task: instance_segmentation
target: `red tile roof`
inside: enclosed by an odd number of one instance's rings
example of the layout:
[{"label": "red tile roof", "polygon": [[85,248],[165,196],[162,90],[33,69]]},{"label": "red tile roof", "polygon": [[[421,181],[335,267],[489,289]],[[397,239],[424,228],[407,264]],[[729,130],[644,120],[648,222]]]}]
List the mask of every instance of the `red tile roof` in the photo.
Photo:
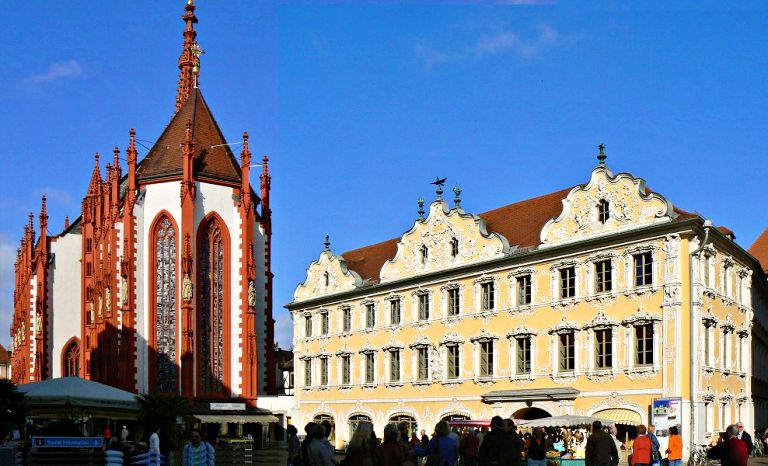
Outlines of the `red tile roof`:
[{"label": "red tile roof", "polygon": [[768,275],[768,228],[763,232],[752,245],[749,249],[749,253],[759,260],[764,272]]},{"label": "red tile roof", "polygon": [[[563,207],[562,201],[574,187],[569,188],[507,205],[478,215],[487,222],[487,231],[498,233],[505,237],[511,246],[517,246],[521,248],[528,248],[537,247],[540,243],[540,232],[547,221],[560,215]],[[368,280],[375,283],[379,281],[379,273],[386,260],[394,258],[397,251],[397,245],[401,238],[400,237],[346,252],[342,254],[347,263],[348,268],[358,273],[363,280]],[[697,217],[697,215],[674,207],[679,219]],[[650,193],[650,189],[645,190]]]},{"label": "red tile roof", "polygon": [[173,118],[137,169],[137,176],[140,181],[168,177],[180,177],[182,173],[182,143],[184,142],[187,122],[191,120],[195,152],[193,162],[194,176],[207,178],[240,184],[241,178],[240,166],[229,148],[199,89],[196,88]]},{"label": "red tile roof", "polygon": [[8,364],[10,361],[10,355],[8,351],[0,343],[0,364]]}]

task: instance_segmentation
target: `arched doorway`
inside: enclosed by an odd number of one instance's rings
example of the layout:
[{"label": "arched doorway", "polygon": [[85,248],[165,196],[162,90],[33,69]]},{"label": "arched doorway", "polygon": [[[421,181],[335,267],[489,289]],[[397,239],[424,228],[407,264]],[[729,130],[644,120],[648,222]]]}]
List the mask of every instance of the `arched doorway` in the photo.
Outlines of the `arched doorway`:
[{"label": "arched doorway", "polygon": [[518,410],[511,416],[515,419],[532,420],[544,418],[548,417],[552,417],[550,413],[540,408],[533,407],[529,407]]},{"label": "arched doorway", "polygon": [[395,414],[390,417],[389,422],[391,424],[398,425],[403,422],[407,423],[408,427],[408,435],[409,438],[412,432],[416,432],[417,426],[416,420],[413,416],[405,414]]},{"label": "arched doorway", "polygon": [[324,413],[319,413],[313,418],[313,422],[317,424],[321,424],[326,421],[330,423],[331,429],[330,433],[328,437],[329,441],[334,445],[335,437],[335,423],[334,418],[332,415]]}]

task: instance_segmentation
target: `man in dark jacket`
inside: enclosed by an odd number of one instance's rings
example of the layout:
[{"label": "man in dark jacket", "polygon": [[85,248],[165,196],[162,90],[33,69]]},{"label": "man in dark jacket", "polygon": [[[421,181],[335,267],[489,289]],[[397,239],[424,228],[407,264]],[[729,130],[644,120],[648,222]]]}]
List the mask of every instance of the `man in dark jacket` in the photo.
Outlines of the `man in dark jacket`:
[{"label": "man in dark jacket", "polygon": [[[520,466],[521,448],[521,443],[515,443],[512,439],[510,434],[504,431],[504,422],[500,416],[494,416],[491,421],[491,426],[492,430],[485,436],[480,447],[478,462],[479,466]],[[519,436],[515,433],[515,437],[519,440]]]},{"label": "man in dark jacket", "polygon": [[738,438],[746,443],[748,452],[748,455],[751,455],[754,445],[751,437],[749,433],[744,430],[744,426],[743,422],[739,421],[736,425],[738,430]]},{"label": "man in dark jacket", "polygon": [[747,447],[746,443],[738,438],[738,430],[736,425],[730,425],[726,430],[726,440],[709,449],[707,453],[707,458],[721,461],[721,466],[747,466],[748,456]]},{"label": "man in dark jacket", "polygon": [[588,437],[585,452],[585,466],[613,466],[618,465],[619,461],[618,451],[612,436],[602,429],[602,423],[599,421],[594,421],[592,425],[592,434]]}]

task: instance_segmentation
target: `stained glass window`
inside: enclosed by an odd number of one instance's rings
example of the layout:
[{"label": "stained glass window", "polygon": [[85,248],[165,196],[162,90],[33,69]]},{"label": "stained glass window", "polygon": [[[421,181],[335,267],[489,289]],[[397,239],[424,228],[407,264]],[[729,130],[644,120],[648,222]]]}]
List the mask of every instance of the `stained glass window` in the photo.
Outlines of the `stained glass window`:
[{"label": "stained glass window", "polygon": [[79,370],[80,366],[80,357],[79,344],[75,341],[70,344],[67,348],[65,354],[65,359],[64,376],[80,376]]},{"label": "stained glass window", "polygon": [[205,393],[222,392],[224,388],[224,329],[224,245],[221,232],[217,222],[211,222],[206,231],[206,236],[201,240],[200,273],[200,299],[199,314],[200,358],[201,362],[200,383],[201,391]]},{"label": "stained glass window", "polygon": [[176,340],[176,283],[177,279],[176,260],[177,243],[175,230],[169,219],[164,218],[156,230],[155,239],[156,277],[155,281],[156,305],[156,388],[160,391],[177,391]]}]

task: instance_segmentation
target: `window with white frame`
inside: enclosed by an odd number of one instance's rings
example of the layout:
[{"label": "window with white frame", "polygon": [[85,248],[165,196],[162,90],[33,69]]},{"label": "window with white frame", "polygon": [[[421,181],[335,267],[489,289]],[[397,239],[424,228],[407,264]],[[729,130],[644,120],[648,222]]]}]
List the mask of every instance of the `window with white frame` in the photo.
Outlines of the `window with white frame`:
[{"label": "window with white frame", "polygon": [[559,354],[558,368],[560,372],[571,372],[575,370],[575,361],[576,363],[575,354],[575,337],[576,335],[574,330],[566,330],[568,331],[563,331],[557,334],[558,342],[558,356]]},{"label": "window with white frame", "polygon": [[612,263],[611,259],[605,259],[594,262],[594,289],[595,293],[605,293],[613,291],[612,268]]},{"label": "window with white frame", "polygon": [[733,354],[732,356],[734,326],[729,322],[725,322],[722,327],[723,332],[722,335],[721,364],[722,369],[732,369],[732,364]]},{"label": "window with white frame", "polygon": [[305,360],[304,358],[304,383],[305,387],[311,387],[312,385],[312,367],[311,360],[310,358],[306,358]]},{"label": "window with white frame", "polygon": [[458,379],[460,376],[460,347],[459,343],[446,343],[447,369],[447,379],[451,380],[454,379]]},{"label": "window with white frame", "polygon": [[340,385],[346,386],[351,384],[351,354],[345,353],[339,354],[340,364]]},{"label": "window with white frame", "polygon": [[365,314],[366,328],[371,329],[375,327],[376,323],[376,312],[374,303],[366,303],[364,306],[365,310]]},{"label": "window with white frame", "polygon": [[516,301],[518,306],[524,306],[532,304],[532,274],[525,274],[515,278],[516,286]]},{"label": "window with white frame", "polygon": [[320,313],[321,327],[321,335],[328,335],[329,333],[329,315],[328,311],[324,311]]},{"label": "window with white frame", "polygon": [[575,266],[570,266],[559,269],[559,295],[561,299],[576,298],[576,270]]},{"label": "window with white frame", "polygon": [[389,301],[390,307],[390,325],[396,326],[401,324],[401,302],[400,298],[396,298]]},{"label": "window with white frame", "polygon": [[610,205],[608,201],[604,199],[599,201],[597,206],[598,214],[598,221],[603,224],[607,223],[610,218]]},{"label": "window with white frame", "polygon": [[328,370],[328,359],[326,356],[322,356],[319,358],[320,364],[320,386],[327,386],[328,384],[329,371]]},{"label": "window with white frame", "polygon": [[312,316],[308,314],[304,316],[304,320],[305,326],[304,324],[305,332],[305,337],[308,338],[312,337]]},{"label": "window with white frame", "polygon": [[417,364],[417,381],[425,381],[429,380],[429,348],[426,346],[420,346],[416,348]]},{"label": "window with white frame", "polygon": [[493,340],[487,339],[489,340],[483,340],[478,342],[479,346],[479,378],[492,378],[494,374],[494,347]]},{"label": "window with white frame", "polygon": [[350,332],[352,327],[352,316],[351,307],[346,306],[341,309],[342,317],[342,332],[346,333]]},{"label": "window with white frame", "polygon": [[596,328],[594,331],[594,340],[595,346],[594,350],[595,358],[595,368],[599,370],[602,369],[610,369],[613,365],[613,332],[612,328]]},{"label": "window with white frame", "polygon": [[422,265],[424,265],[428,262],[429,256],[429,250],[427,246],[426,245],[422,245],[420,249],[420,253],[421,261]]},{"label": "window with white frame", "polygon": [[390,348],[388,352],[389,352],[389,369],[390,367],[389,381],[392,383],[396,383],[401,381],[401,352],[399,348]]},{"label": "window with white frame", "polygon": [[652,366],[654,362],[654,326],[652,322],[646,322],[644,323],[638,323],[633,326],[635,343],[635,366]]},{"label": "window with white frame", "polygon": [[713,357],[713,348],[714,330],[717,323],[713,318],[707,318],[706,315],[703,321],[704,328],[703,331],[703,364],[708,367],[712,367]]},{"label": "window with white frame", "polygon": [[635,287],[653,286],[653,255],[651,251],[647,251],[639,253],[633,255],[634,271],[634,283]]},{"label": "window with white frame", "polygon": [[744,355],[745,342],[748,336],[748,332],[745,330],[740,330],[737,335],[738,335],[737,350],[737,370],[740,372],[744,372],[745,362],[744,363],[745,353]]},{"label": "window with white frame", "polygon": [[458,287],[451,287],[446,290],[447,294],[447,315],[450,317],[458,316],[461,310],[460,291]]},{"label": "window with white frame", "polygon": [[481,283],[481,311],[489,311],[495,309],[495,295],[494,282],[489,281]]},{"label": "window with white frame", "polygon": [[727,258],[723,261],[722,268],[722,275],[721,279],[722,285],[722,292],[729,298],[733,298],[733,266],[734,264],[731,258]]},{"label": "window with white frame", "polygon": [[429,320],[430,316],[430,295],[427,293],[420,293],[417,295],[418,305],[418,320],[423,321]]},{"label": "window with white frame", "polygon": [[451,239],[450,247],[451,255],[451,256],[455,258],[459,255],[459,240],[455,237]]},{"label": "window with white frame", "polygon": [[520,334],[513,338],[516,356],[515,374],[518,375],[531,374],[532,343],[532,335],[528,334]]},{"label": "window with white frame", "polygon": [[364,366],[365,374],[364,378],[365,384],[375,384],[375,353],[372,351],[367,351],[363,353],[364,359]]}]

